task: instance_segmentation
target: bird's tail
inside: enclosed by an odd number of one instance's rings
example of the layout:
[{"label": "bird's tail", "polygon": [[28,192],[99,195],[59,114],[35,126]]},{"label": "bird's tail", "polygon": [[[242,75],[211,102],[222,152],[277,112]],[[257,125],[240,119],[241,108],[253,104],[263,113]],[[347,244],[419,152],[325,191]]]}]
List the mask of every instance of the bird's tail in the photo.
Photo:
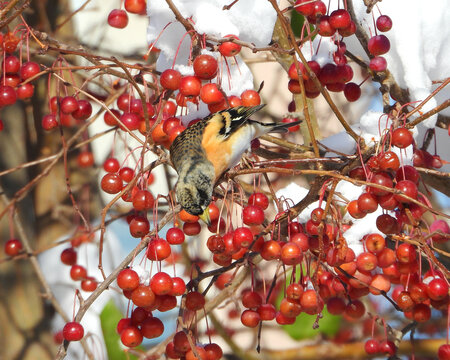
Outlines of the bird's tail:
[{"label": "bird's tail", "polygon": [[267,133],[287,133],[289,128],[297,125],[301,123],[302,121],[300,120],[298,121],[286,123],[265,123],[267,124],[259,123],[264,126],[266,130],[264,131]]}]

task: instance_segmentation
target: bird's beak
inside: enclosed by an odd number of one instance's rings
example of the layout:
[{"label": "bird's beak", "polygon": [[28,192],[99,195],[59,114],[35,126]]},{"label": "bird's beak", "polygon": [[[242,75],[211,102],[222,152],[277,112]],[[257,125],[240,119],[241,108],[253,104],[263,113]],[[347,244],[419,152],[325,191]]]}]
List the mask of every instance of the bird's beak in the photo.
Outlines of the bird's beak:
[{"label": "bird's beak", "polygon": [[211,224],[211,220],[209,214],[209,205],[200,216],[199,214],[199,218],[208,226],[212,225]]}]

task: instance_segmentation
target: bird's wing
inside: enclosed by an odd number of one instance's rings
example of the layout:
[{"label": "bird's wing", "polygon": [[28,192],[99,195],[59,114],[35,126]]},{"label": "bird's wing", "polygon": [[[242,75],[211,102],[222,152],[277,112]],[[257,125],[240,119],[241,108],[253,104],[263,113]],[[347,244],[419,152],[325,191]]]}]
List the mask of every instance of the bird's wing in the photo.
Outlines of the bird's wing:
[{"label": "bird's wing", "polygon": [[199,161],[206,157],[205,151],[202,146],[201,143],[204,130],[207,124],[205,121],[200,121],[187,128],[179,135],[174,140],[170,148],[170,158],[178,174],[182,167],[189,163]]},{"label": "bird's wing", "polygon": [[222,111],[218,113],[209,120],[214,121],[220,122],[219,136],[223,137],[223,140],[225,140],[242,127],[248,120],[250,116],[266,105],[259,105],[252,107],[243,107],[245,106],[236,107]]}]

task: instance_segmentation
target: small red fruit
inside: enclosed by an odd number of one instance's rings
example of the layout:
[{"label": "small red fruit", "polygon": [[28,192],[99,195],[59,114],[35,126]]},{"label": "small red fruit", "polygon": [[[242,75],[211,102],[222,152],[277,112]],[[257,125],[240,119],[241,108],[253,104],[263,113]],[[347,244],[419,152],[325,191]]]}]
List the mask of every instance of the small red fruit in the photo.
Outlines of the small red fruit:
[{"label": "small red fruit", "polygon": [[82,339],[84,335],[84,329],[82,325],[80,323],[76,322],[70,322],[66,323],[63,329],[63,338],[68,341],[78,341]]},{"label": "small red fruit", "polygon": [[[226,57],[236,56],[240,51],[241,49],[241,45],[237,44],[236,43],[231,41],[227,41],[219,45],[218,49],[221,54]],[[238,36],[232,35],[226,35],[225,38],[233,38],[237,40],[239,40]]]},{"label": "small red fruit", "polygon": [[108,24],[112,27],[121,29],[126,27],[128,24],[129,19],[127,14],[126,11],[119,9],[113,9],[109,14],[107,20]]}]

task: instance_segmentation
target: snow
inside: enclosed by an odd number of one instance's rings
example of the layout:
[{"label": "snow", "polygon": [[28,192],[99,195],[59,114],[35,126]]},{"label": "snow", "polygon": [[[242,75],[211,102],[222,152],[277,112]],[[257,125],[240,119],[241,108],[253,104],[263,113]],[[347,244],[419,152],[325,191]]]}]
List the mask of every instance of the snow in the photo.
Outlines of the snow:
[{"label": "snow", "polygon": [[[276,14],[270,2],[256,2],[252,0],[241,0],[232,6],[230,10],[223,10],[223,6],[227,4],[222,0],[174,0],[173,3],[185,18],[191,18],[197,33],[221,37],[232,34],[238,36],[241,40],[253,43],[257,46],[265,46],[270,42],[274,25],[276,20]],[[180,40],[185,35],[186,31],[182,25],[177,23],[170,24],[164,31],[166,25],[175,20],[175,16],[168,6],[165,0],[153,0],[148,2],[148,13],[150,22],[147,33],[148,43],[154,42],[162,31],[162,36],[158,40],[157,45],[168,59],[173,59]],[[188,58],[190,37],[186,36],[180,49],[180,61],[185,63]]]},{"label": "snow", "polygon": [[[238,36],[241,40],[252,43],[258,46],[266,46],[271,40],[272,33],[276,18],[276,14],[270,2],[256,2],[252,0],[240,0],[228,10],[222,9],[225,4],[223,0],[173,0],[174,4],[185,18],[191,18],[196,30],[199,34],[206,34],[220,38],[232,34]],[[191,38],[182,25],[176,22],[173,13],[168,6],[165,0],[148,1],[149,26],[147,32],[147,39],[150,44],[156,41],[156,45],[161,51],[155,67],[159,72],[172,67],[185,75],[190,75],[194,73],[190,64]],[[218,58],[219,70],[219,75],[213,82],[219,81],[227,95],[236,95],[240,96],[243,91],[254,88],[252,72],[239,56],[232,58],[225,58],[215,53],[211,53],[206,50],[202,53],[208,53]],[[205,106],[200,107],[188,105],[188,115],[183,117],[183,124],[187,124],[193,119],[206,116],[209,112]]]},{"label": "snow", "polygon": [[348,219],[352,221],[353,225],[343,234],[345,238],[349,247],[354,251],[356,256],[357,256],[364,251],[362,241],[361,241],[365,235],[376,233],[384,236],[384,234],[379,231],[376,225],[376,221],[377,217],[383,213],[381,207],[379,207],[375,212],[368,214],[362,219],[355,219],[351,217],[348,213],[344,216],[344,219]]},{"label": "snow", "polygon": [[[276,193],[277,198],[281,200],[288,200],[288,202],[291,206],[297,203],[303,199],[308,193],[308,189],[305,188],[295,183],[289,183],[286,187],[279,190]],[[312,203],[299,214],[298,217],[299,222],[305,223],[310,217],[312,211],[319,206],[319,201],[317,201]],[[283,202],[283,207],[286,211],[287,205]]]}]

